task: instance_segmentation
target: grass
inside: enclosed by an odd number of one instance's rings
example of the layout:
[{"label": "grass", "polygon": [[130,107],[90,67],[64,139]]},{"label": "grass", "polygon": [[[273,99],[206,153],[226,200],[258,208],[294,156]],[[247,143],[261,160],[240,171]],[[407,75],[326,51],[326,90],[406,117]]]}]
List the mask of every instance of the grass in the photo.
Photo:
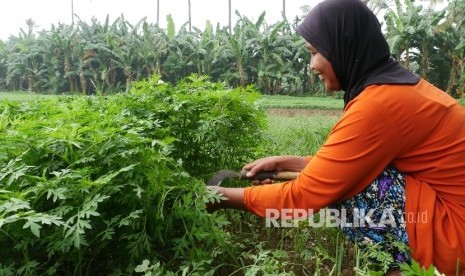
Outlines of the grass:
[{"label": "grass", "polygon": [[[298,109],[296,108],[309,109],[342,110],[343,104],[343,100],[332,97],[305,97],[283,96],[280,95],[276,96],[263,95],[257,103],[265,108],[291,108]],[[0,101],[4,100],[15,101],[20,101],[35,100],[53,97],[57,97],[60,95],[45,94],[41,94],[30,92],[19,91],[7,92],[0,91]]]},{"label": "grass", "polygon": [[[301,97],[277,95],[276,96],[264,95],[256,102],[261,106],[267,109],[273,108],[296,109],[306,109],[329,110],[343,110],[343,100],[339,98],[328,96],[321,96]],[[0,101],[6,100],[13,101],[21,101],[41,99],[42,98],[56,97],[59,95],[40,94],[21,91],[13,92],[4,92],[0,91]],[[458,99],[459,103],[465,106],[465,99]]]},{"label": "grass", "polygon": [[[354,265],[353,253],[350,252],[353,244],[343,239],[341,233],[334,228],[312,228],[304,224],[300,227],[286,228],[266,228],[274,233],[259,237],[272,251],[281,250],[287,252],[288,257],[280,261],[292,264],[292,271],[298,275],[346,275],[351,273],[343,273],[342,269],[348,268],[349,271]],[[303,156],[315,154],[324,142],[332,127],[336,122],[338,118],[319,115],[313,116],[303,116],[287,117],[269,114],[267,118],[268,122],[268,128],[267,132],[268,138],[266,145],[263,150],[263,156],[280,155],[298,155]]]},{"label": "grass", "polygon": [[314,116],[305,116],[287,117],[275,115],[267,115],[268,125],[268,135],[270,144],[266,150],[265,154],[270,155],[309,155],[313,154],[318,150],[325,140],[331,128],[336,122],[337,118],[320,115]]},{"label": "grass", "polygon": [[[285,96],[279,95],[273,96],[267,95],[263,95],[258,102],[259,105],[265,108],[277,108],[300,109],[306,109],[329,110],[343,110],[343,100],[339,98],[328,96],[313,96],[305,97]],[[462,106],[465,106],[465,99],[456,99]]]},{"label": "grass", "polygon": [[279,95],[275,96],[264,95],[257,103],[265,108],[294,108],[309,109],[332,110],[342,110],[343,106],[343,100],[333,97],[305,97],[283,96]]},{"label": "grass", "polygon": [[8,100],[9,101],[22,101],[33,100],[44,99],[52,97],[57,97],[57,95],[43,94],[32,93],[28,92],[21,91],[17,91],[15,92],[0,92],[0,101]]}]

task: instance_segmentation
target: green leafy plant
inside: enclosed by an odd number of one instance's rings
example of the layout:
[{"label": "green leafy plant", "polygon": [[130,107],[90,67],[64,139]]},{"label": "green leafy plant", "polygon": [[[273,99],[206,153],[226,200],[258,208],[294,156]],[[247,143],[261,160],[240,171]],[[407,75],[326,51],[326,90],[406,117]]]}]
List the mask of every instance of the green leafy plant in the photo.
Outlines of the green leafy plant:
[{"label": "green leafy plant", "polygon": [[219,200],[219,196],[205,189],[204,177],[213,172],[220,166],[235,166],[250,156],[250,150],[259,143],[263,112],[252,105],[257,92],[250,90],[228,90],[222,86],[194,76],[175,87],[159,84],[155,75],[152,79],[136,84],[130,94],[110,96],[56,98],[33,102],[4,102],[0,107],[0,241],[0,270],[15,271],[22,275],[87,275],[130,274],[146,258],[167,271],[176,271],[187,268],[191,271],[211,271],[213,261],[223,258],[230,236],[223,228],[229,223],[222,214],[208,214],[205,210],[207,201]]},{"label": "green leafy plant", "polygon": [[417,261],[413,260],[412,259],[412,263],[410,264],[405,263],[400,265],[400,267],[402,271],[402,275],[409,276],[419,275],[422,276],[433,276],[437,275],[436,272],[437,271],[433,265],[429,266],[426,270],[425,268],[420,266],[420,265]]}]

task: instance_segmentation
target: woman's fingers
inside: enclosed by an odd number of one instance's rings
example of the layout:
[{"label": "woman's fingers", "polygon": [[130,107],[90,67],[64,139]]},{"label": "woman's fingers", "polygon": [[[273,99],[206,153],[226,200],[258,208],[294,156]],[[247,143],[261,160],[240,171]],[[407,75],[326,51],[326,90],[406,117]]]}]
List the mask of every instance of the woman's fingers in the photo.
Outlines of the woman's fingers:
[{"label": "woman's fingers", "polygon": [[269,179],[264,179],[266,180],[258,181],[260,180],[255,180],[251,181],[252,185],[256,186],[260,185],[273,184],[274,182],[273,180]]},{"label": "woman's fingers", "polygon": [[247,164],[243,167],[243,171],[247,171],[246,175],[247,177],[251,177],[255,175],[257,173],[261,171],[270,171],[275,170],[276,162],[276,156],[270,156],[272,157],[267,157],[256,160],[248,164]]}]

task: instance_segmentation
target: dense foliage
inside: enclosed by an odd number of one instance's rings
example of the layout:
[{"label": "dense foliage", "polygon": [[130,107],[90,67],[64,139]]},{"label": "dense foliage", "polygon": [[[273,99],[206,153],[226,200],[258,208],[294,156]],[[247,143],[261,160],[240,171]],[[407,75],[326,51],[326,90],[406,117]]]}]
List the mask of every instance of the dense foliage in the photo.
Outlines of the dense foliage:
[{"label": "dense foliage", "polygon": [[224,258],[230,239],[224,228],[227,223],[224,216],[205,212],[205,203],[218,197],[205,189],[204,177],[221,167],[236,168],[252,155],[260,140],[264,114],[253,103],[258,93],[245,89],[227,90],[220,84],[214,84],[193,76],[174,87],[166,84],[159,84],[156,76],[149,80],[138,82],[129,94],[111,96],[75,97],[64,97],[34,102],[3,102],[0,109],[0,275],[89,275],[130,274],[146,259],[158,264],[159,270],[213,271],[212,260]]},{"label": "dense foliage", "polygon": [[132,82],[146,78],[155,73],[160,74],[165,82],[175,83],[193,73],[210,76],[214,81],[223,81],[234,87],[255,83],[258,89],[272,93],[297,91],[302,93],[303,81],[308,79],[306,65],[309,59],[303,46],[303,41],[292,32],[289,24],[282,23],[272,26],[267,25],[263,14],[256,23],[242,16],[234,28],[234,34],[230,35],[226,28],[217,28],[215,32],[212,25],[207,22],[204,32],[196,28],[190,33],[184,26],[175,34],[173,20],[168,16],[169,28],[165,30],[143,19],[135,25],[131,25],[123,16],[111,23],[107,20],[102,23],[94,19],[91,23],[79,22],[73,26],[61,24],[35,34],[33,21],[28,21],[29,27],[27,31],[22,30],[17,37],[12,37],[4,43],[0,41],[0,90],[24,90],[38,92],[62,93],[67,91],[91,94],[97,91],[115,92],[128,90]]},{"label": "dense foliage", "polygon": [[[143,19],[134,26],[122,17],[112,22],[79,22],[72,26],[59,24],[36,34],[33,20],[27,21],[28,29],[0,43],[0,90],[13,91],[20,90],[57,93],[77,92],[90,94],[100,91],[108,93],[128,90],[132,82],[149,77],[154,73],[161,75],[163,80],[174,84],[190,74],[208,75],[215,81],[225,82],[232,87],[254,84],[259,91],[265,94],[306,95],[323,91],[321,83],[308,72],[309,56],[301,38],[295,32],[295,27],[301,20],[303,16],[270,25],[265,22],[265,13],[254,22],[238,14],[239,19],[230,31],[227,27],[213,27],[208,21],[204,30],[188,31],[184,24],[176,34],[172,19],[168,17],[169,27],[165,30]],[[465,48],[465,33],[463,16],[465,9],[465,0],[453,0],[442,10],[436,11],[410,0],[397,0],[390,8],[382,1],[365,1],[372,3],[371,8],[384,15],[383,29],[394,57],[404,65],[457,97],[463,97],[465,78],[464,52]]]}]

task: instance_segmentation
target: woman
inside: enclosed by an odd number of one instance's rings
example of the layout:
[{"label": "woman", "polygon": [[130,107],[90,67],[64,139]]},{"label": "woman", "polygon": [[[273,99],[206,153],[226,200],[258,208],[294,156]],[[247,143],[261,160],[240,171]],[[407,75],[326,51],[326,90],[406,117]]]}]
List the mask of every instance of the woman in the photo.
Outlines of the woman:
[{"label": "woman", "polygon": [[[325,0],[311,10],[297,31],[305,40],[312,57],[310,66],[312,71],[320,77],[328,91],[344,90],[344,115],[333,128],[322,148],[313,157],[281,156],[263,158],[246,165],[249,177],[263,170],[284,170],[301,171],[297,180],[271,185],[263,185],[244,188],[216,188],[227,198],[213,208],[233,208],[247,210],[261,216],[282,215],[278,210],[311,210],[315,212],[328,206],[354,214],[362,210],[370,210],[369,219],[391,219],[389,224],[363,227],[347,226],[342,227],[343,232],[350,238],[359,242],[366,241],[385,242],[391,238],[409,245],[412,256],[385,247],[399,263],[412,258],[427,268],[433,263],[441,273],[454,276],[458,267],[460,272],[465,271],[465,109],[445,93],[427,82],[406,70],[391,58],[388,46],[383,36],[376,16],[360,0]],[[385,210],[389,210],[389,216],[385,216]]]}]

